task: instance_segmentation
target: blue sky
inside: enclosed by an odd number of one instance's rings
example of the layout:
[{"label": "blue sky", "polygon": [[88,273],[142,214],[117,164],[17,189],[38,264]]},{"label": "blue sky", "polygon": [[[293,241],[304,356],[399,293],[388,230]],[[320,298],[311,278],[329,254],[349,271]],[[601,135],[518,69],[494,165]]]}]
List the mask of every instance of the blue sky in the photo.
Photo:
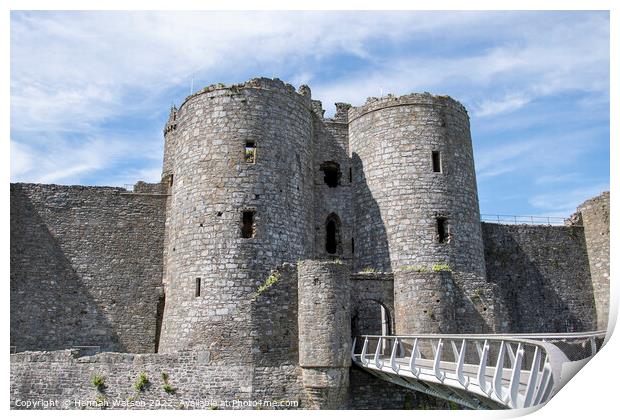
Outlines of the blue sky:
[{"label": "blue sky", "polygon": [[568,216],[583,200],[609,189],[609,14],[605,12],[467,12],[11,12],[11,181],[120,186],[140,180],[157,181],[160,175],[163,147],[162,129],[171,103],[179,104],[188,95],[193,74],[195,89],[214,83],[238,83],[256,76],[277,77],[296,86],[309,83],[314,98],[322,100],[328,115],[333,114],[333,103],[340,101],[361,105],[368,96],[425,92],[450,95],[467,106],[470,116],[482,213]]}]

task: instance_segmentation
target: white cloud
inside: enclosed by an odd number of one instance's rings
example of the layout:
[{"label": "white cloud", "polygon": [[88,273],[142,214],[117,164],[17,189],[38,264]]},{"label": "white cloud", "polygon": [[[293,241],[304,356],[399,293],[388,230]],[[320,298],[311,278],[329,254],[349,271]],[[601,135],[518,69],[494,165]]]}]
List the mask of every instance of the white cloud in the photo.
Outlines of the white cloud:
[{"label": "white cloud", "polygon": [[[76,183],[91,174],[123,161],[129,156],[135,156],[134,144],[121,136],[114,140],[103,138],[89,138],[82,141],[77,145],[70,141],[56,138],[49,145],[41,144],[29,145],[11,139],[11,180],[15,182],[58,183],[62,184],[71,183]],[[142,176],[148,176],[150,181],[159,177],[153,177],[153,171],[142,172],[134,170],[135,175]],[[148,160],[153,153],[146,149],[142,158]],[[134,178],[125,183],[131,183],[138,179]],[[108,175],[107,179],[114,178]],[[111,185],[120,185],[118,182]]]},{"label": "white cloud", "polygon": [[558,190],[551,192],[534,195],[529,199],[529,203],[535,208],[540,210],[542,215],[549,216],[566,216],[574,213],[577,207],[586,200],[603,192],[609,190],[609,184],[599,184],[591,187],[583,187],[572,189]]},{"label": "white cloud", "polygon": [[520,142],[510,143],[492,147],[483,150],[476,155],[476,168],[478,175],[478,179],[487,178],[514,171],[520,168],[519,162],[521,157],[532,152],[536,148],[536,143],[532,141],[522,141]]},{"label": "white cloud", "polygon": [[[90,173],[108,168],[120,159],[117,150],[133,156],[144,155],[144,138],[110,132],[104,123],[129,114],[152,114],[160,111],[162,99],[174,89],[188,84],[192,74],[196,74],[196,85],[219,82],[222,75],[251,74],[282,77],[295,84],[310,83],[314,98],[322,100],[329,114],[335,102],[363,103],[366,96],[423,91],[452,95],[467,105],[474,117],[493,118],[524,107],[545,96],[574,91],[589,93],[592,98],[607,98],[609,79],[609,20],[605,13],[479,12],[449,13],[308,12],[292,13],[169,12],[13,13],[11,21],[11,51],[12,179],[45,182],[75,182]],[[481,177],[503,174],[522,169],[524,156],[532,153],[532,142],[523,142],[478,154],[476,163]],[[147,154],[150,159],[161,153],[161,127],[149,127]],[[355,58],[356,65],[334,77],[321,71],[324,65],[336,66],[347,61],[342,56]],[[67,136],[80,134],[87,140],[78,145]],[[383,56],[383,51],[392,48],[398,52]],[[152,166],[149,177],[156,173]]]},{"label": "white cloud", "polygon": [[467,51],[452,55],[428,56],[422,53],[410,52],[400,59],[387,61],[371,72],[364,69],[340,80],[334,80],[322,85],[315,85],[313,91],[329,105],[340,98],[354,104],[360,104],[366,96],[378,96],[380,91],[402,94],[414,91],[427,91],[454,96],[466,104],[475,116],[491,116],[516,110],[539,98],[563,92],[588,92],[604,97],[608,96],[609,84],[609,23],[604,15],[574,15],[574,19],[554,19],[548,14],[545,22],[539,13],[525,18],[519,13],[502,15],[501,23],[507,27],[499,28],[493,25],[481,26],[479,21],[471,21],[472,27],[456,26],[463,31],[463,38],[478,38],[497,39],[497,45],[487,49]]},{"label": "white cloud", "polygon": [[481,117],[485,117],[499,114],[513,111],[519,109],[531,101],[522,95],[515,94],[511,94],[499,100],[484,100],[474,111],[474,115]]},{"label": "white cloud", "polygon": [[101,154],[103,150],[100,144],[87,144],[77,150],[64,143],[61,147],[57,143],[52,151],[48,150],[42,147],[34,147],[11,140],[11,179],[18,182],[22,181],[42,183],[61,183],[67,179],[75,177],[86,172],[98,169],[103,166],[105,156]]},{"label": "white cloud", "polygon": [[[482,147],[475,156],[475,165],[479,180],[511,172],[517,172],[533,180],[535,184],[544,185],[569,180],[575,177],[573,165],[577,163],[589,154],[595,152],[599,144],[593,144],[593,139],[600,138],[603,130],[599,127],[568,131],[552,135],[546,132],[537,134],[523,135],[528,140],[523,140],[518,137],[506,139],[498,139],[496,143]],[[531,174],[540,175],[536,177]]]},{"label": "white cloud", "polygon": [[32,155],[33,157],[33,151],[26,145],[15,142],[11,139],[11,177],[18,176],[25,174],[31,171],[33,166]]},{"label": "white cloud", "polygon": [[108,173],[100,177],[96,185],[109,186],[124,186],[133,185],[138,181],[144,181],[150,183],[156,183],[161,181],[161,172],[162,170],[160,162],[154,162],[149,166],[139,169],[134,169],[132,168],[113,173]]},{"label": "white cloud", "polygon": [[[249,13],[194,12],[100,12],[96,13],[40,13],[14,14],[11,28],[12,104],[15,112],[14,127],[60,128],[84,130],[84,122],[100,121],[125,112],[124,107],[142,94],[152,99],[167,89],[189,79],[193,73],[208,75],[212,73],[224,74],[231,70],[267,67],[274,69],[292,69],[309,59],[320,59],[340,51],[363,57],[368,57],[364,41],[379,36],[390,38],[405,31],[411,19],[405,14],[386,14],[391,23],[389,31],[384,28],[382,20],[369,13],[338,14],[334,13],[283,13],[271,12]],[[294,70],[302,80],[309,69]],[[70,117],[77,109],[79,118]],[[214,83],[220,80],[210,80],[206,83]]]},{"label": "white cloud", "polygon": [[572,172],[574,173],[565,173],[544,175],[540,176],[535,179],[535,184],[540,185],[551,185],[562,184],[568,182],[574,181],[580,178],[582,174]]},{"label": "white cloud", "polygon": [[[605,16],[576,14],[573,19],[557,18],[550,14],[494,13],[403,13],[325,13],[317,12],[295,13],[273,12],[252,13],[194,12],[102,12],[94,13],[14,14],[12,22],[12,103],[16,114],[15,127],[52,125],[81,130],[84,121],[91,122],[122,114],[131,98],[125,96],[130,89],[151,98],[197,73],[204,74],[267,67],[273,70],[292,70],[294,82],[305,81],[311,71],[305,65],[337,53],[353,54],[376,67],[369,73],[367,68],[349,74],[343,79],[311,86],[328,105],[340,100],[358,103],[366,95],[377,96],[381,87],[386,92],[405,93],[412,90],[430,90],[463,83],[470,89],[485,88],[481,95],[469,94],[483,99],[482,115],[489,115],[488,104],[503,102],[506,109],[524,101],[525,96],[516,92],[503,93],[498,99],[493,93],[498,82],[519,79],[517,88],[531,95],[543,95],[567,89],[607,90],[607,80],[600,74],[608,69],[600,63],[608,61],[608,27]],[[430,37],[440,42],[455,36],[465,39],[497,39],[497,45],[482,51],[465,51],[451,55],[430,57],[422,50],[403,49],[400,59],[382,60],[369,54],[372,41],[387,43],[408,38]],[[77,118],[67,117],[77,110]]]}]

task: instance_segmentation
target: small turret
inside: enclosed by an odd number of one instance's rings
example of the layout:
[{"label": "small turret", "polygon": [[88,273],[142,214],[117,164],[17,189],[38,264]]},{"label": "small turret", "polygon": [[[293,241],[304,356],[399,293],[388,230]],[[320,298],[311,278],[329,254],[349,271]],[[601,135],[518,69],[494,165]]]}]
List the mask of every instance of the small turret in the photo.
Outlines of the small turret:
[{"label": "small turret", "polygon": [[333,118],[334,121],[342,122],[347,123],[348,121],[348,112],[351,107],[351,104],[338,102],[339,103],[335,103],[336,111],[336,112]]},{"label": "small turret", "polygon": [[162,181],[166,178],[169,185],[172,181],[172,175],[174,172],[173,155],[173,151],[175,148],[175,137],[173,134],[177,129],[178,109],[173,104],[170,109],[169,117],[164,127],[163,134],[164,132],[164,155],[162,173]]},{"label": "small turret", "polygon": [[178,111],[176,107],[176,106],[173,105],[170,110],[169,118],[168,119],[166,124],[164,128],[164,136],[168,134],[171,131],[175,130],[177,126],[176,120]]},{"label": "small turret", "polygon": [[311,90],[309,86],[307,85],[303,84],[301,85],[300,85],[297,92],[301,95],[305,97],[311,98]]}]

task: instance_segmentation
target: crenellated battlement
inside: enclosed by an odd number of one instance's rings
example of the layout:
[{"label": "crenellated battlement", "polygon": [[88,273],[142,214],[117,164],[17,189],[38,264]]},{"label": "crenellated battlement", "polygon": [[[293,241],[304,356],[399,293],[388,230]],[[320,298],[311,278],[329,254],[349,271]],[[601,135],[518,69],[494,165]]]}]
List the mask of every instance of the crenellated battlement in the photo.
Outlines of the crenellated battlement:
[{"label": "crenellated battlement", "polygon": [[438,106],[450,108],[456,111],[461,112],[467,116],[467,111],[461,103],[448,96],[434,95],[427,93],[413,93],[400,96],[388,95],[381,97],[369,97],[363,105],[356,107],[351,107],[348,113],[349,123],[358,118],[364,115],[377,110],[386,108],[404,106]]},{"label": "crenellated battlement", "polygon": [[277,78],[270,79],[270,78],[261,77],[259,78],[253,78],[245,82],[236,84],[226,85],[222,83],[218,83],[207,86],[193,93],[186,97],[179,107],[179,112],[189,102],[195,98],[204,95],[211,97],[222,95],[235,95],[239,94],[243,91],[249,89],[265,90],[280,93],[298,99],[308,106],[311,94],[309,88],[304,85],[300,86],[300,92],[296,91],[294,86]]}]

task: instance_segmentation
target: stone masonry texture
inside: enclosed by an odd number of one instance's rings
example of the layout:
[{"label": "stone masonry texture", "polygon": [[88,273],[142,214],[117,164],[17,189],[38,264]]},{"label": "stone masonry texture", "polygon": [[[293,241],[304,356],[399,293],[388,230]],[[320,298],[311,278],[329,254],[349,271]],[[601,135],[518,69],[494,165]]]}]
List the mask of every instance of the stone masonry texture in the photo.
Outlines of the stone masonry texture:
[{"label": "stone masonry texture", "polygon": [[306,260],[298,263],[298,290],[299,355],[299,364],[302,368],[303,384],[315,408],[336,409],[345,406],[349,378],[348,369],[351,364],[350,353],[351,345],[349,268],[341,262],[321,262]]},{"label": "stone masonry texture", "polygon": [[[462,332],[496,331],[496,305],[489,305],[483,313],[471,303],[470,299],[477,289],[494,292],[486,280],[476,183],[468,116],[462,105],[448,97],[440,97],[427,94],[413,94],[400,97],[389,97],[369,101],[363,106],[349,111],[349,129],[353,168],[353,179],[355,214],[355,268],[361,270],[368,267],[383,271],[418,270],[447,265],[452,269],[454,282],[465,298],[460,302],[459,327]],[[410,307],[411,303],[405,294],[395,294],[396,314]],[[438,218],[445,221],[445,239],[439,239]],[[438,171],[433,169],[432,152],[439,153],[440,166]],[[396,323],[396,333],[408,333]],[[494,293],[486,297],[492,300]]]},{"label": "stone masonry texture", "polygon": [[[438,399],[390,384],[350,364],[351,338],[366,334],[571,332],[605,328],[609,309],[609,192],[584,202],[563,226],[481,224],[469,120],[465,107],[449,97],[424,94],[370,98],[360,107],[337,102],[334,118],[325,118],[323,107],[306,85],[296,88],[277,79],[256,78],[234,86],[212,85],[190,95],[179,107],[172,107],[163,131],[164,151],[161,183],[137,182],[133,188],[11,184],[11,408],[30,408],[23,402],[42,400],[70,401],[65,408],[80,409],[87,400],[102,408],[141,409],[172,408],[253,408],[251,401],[286,401],[279,408],[392,409],[453,407]],[[97,375],[105,382],[98,390],[92,383]],[[142,373],[146,381],[141,391],[135,388]]]},{"label": "stone masonry texture", "polygon": [[24,184],[11,184],[11,344],[17,351],[66,349],[76,346],[99,346],[101,350],[144,353],[155,351],[158,302],[161,294],[162,258],[165,198],[156,194],[134,194],[118,188]]},{"label": "stone masonry texture", "polygon": [[[249,357],[251,346],[251,315],[249,303],[252,294],[279,264],[311,256],[313,248],[312,175],[312,116],[308,111],[309,99],[296,93],[292,86],[264,79],[259,79],[238,88],[216,89],[192,96],[178,110],[174,135],[178,145],[169,152],[170,163],[166,166],[173,174],[170,211],[166,225],[167,241],[166,265],[167,283],[166,301],[160,347],[161,352],[170,352],[182,349],[201,348],[212,350],[214,357]],[[254,212],[253,238],[243,238],[241,232],[243,211]],[[249,140],[256,146],[255,163],[245,162],[244,149]],[[202,293],[196,297],[196,279],[200,279]]]},{"label": "stone masonry texture", "polygon": [[610,252],[610,232],[609,228],[610,224],[609,214],[610,210],[610,197],[608,191],[606,193],[587,201],[577,208],[577,212],[581,217],[585,238],[592,284],[596,308],[597,324],[598,329],[607,329],[609,310],[609,290],[610,280],[609,276]]},{"label": "stone masonry texture", "polygon": [[482,223],[488,275],[490,281],[496,284],[501,292],[499,299],[508,310],[508,316],[501,321],[508,323],[507,330],[511,332],[526,333],[538,333],[558,331],[568,332],[596,330],[596,314],[592,281],[590,277],[583,227],[506,225]]}]

